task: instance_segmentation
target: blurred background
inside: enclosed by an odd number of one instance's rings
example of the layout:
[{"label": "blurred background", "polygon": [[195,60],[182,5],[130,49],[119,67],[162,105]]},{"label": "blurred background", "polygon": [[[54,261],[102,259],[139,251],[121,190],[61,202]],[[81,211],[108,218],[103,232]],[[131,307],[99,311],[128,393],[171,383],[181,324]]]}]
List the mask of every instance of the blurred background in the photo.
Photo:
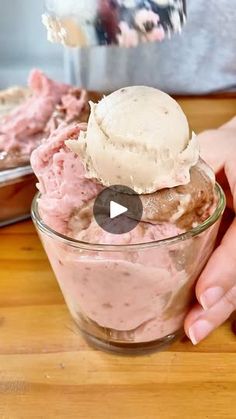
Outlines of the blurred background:
[{"label": "blurred background", "polygon": [[[46,31],[41,22],[41,16],[44,9],[44,0],[0,0],[0,88],[15,84],[25,84],[29,71],[33,67],[40,68],[53,78],[60,80],[67,80],[89,89],[106,91],[133,84],[144,84],[158,87],[171,94],[203,94],[228,90],[236,90],[236,0],[222,0],[217,2],[213,0],[187,0],[188,21],[181,35],[176,35],[170,40],[166,39],[161,43],[144,45],[134,49],[125,50],[114,47],[107,49],[100,47],[89,50],[72,50],[65,52],[62,46],[50,44],[46,38]],[[67,58],[64,66],[63,59],[65,53]]]},{"label": "blurred background", "polygon": [[0,88],[16,84],[25,84],[29,72],[32,67],[39,67],[55,78],[63,79],[64,75],[63,66],[63,48],[58,45],[54,45],[47,42],[46,35],[46,31],[41,22],[41,16],[44,10],[44,0],[0,0]]}]

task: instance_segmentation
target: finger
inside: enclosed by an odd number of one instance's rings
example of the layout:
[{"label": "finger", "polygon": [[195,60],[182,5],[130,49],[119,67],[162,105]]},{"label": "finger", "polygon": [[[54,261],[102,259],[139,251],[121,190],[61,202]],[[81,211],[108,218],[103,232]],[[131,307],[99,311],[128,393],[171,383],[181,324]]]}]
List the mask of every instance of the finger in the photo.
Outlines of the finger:
[{"label": "finger", "polygon": [[235,117],[220,128],[216,130],[209,130],[202,133],[198,135],[198,139],[200,146],[200,154],[203,159],[211,166],[216,173],[223,169],[227,161],[231,160],[235,160],[236,153],[235,149],[236,145],[236,117]]},{"label": "finger", "polygon": [[[233,198],[233,202],[235,210],[236,212],[236,177],[235,162],[235,158],[233,159],[229,159],[225,164],[225,172],[230,188]],[[236,146],[236,139],[235,141],[235,148]]]},{"label": "finger", "polygon": [[230,120],[228,121],[219,128],[235,129],[236,127],[236,116],[235,116]]},{"label": "finger", "polygon": [[[234,206],[235,208],[234,201],[234,200],[230,189],[228,188],[229,189],[224,189],[225,196],[226,198],[227,206],[230,210],[234,212]],[[223,187],[222,184],[221,186]]]},{"label": "finger", "polygon": [[190,339],[194,345],[195,345],[204,339],[215,329],[225,322],[230,316],[236,307],[236,286],[230,290],[221,300],[208,310],[200,312],[200,308],[198,314],[200,313],[199,317],[193,320],[194,314],[190,312],[185,321],[185,330],[187,335]]},{"label": "finger", "polygon": [[221,171],[217,173],[216,179],[223,189],[226,197],[227,205],[228,208],[233,209],[233,199],[231,191],[228,180],[225,173],[225,170],[221,170]]},{"label": "finger", "polygon": [[200,306],[197,302],[192,308],[185,319],[185,331],[188,336],[188,331],[192,324],[194,324],[201,316],[204,312],[204,310],[201,305]]},{"label": "finger", "polygon": [[198,139],[200,147],[200,154],[204,161],[217,173],[224,168],[225,160],[226,162],[225,151],[225,144],[222,138],[220,130],[208,130],[198,135]]},{"label": "finger", "polygon": [[219,247],[215,250],[202,273],[196,286],[196,295],[199,302],[205,310],[210,308],[226,295],[230,289],[232,289],[236,284],[236,217],[223,238]]}]

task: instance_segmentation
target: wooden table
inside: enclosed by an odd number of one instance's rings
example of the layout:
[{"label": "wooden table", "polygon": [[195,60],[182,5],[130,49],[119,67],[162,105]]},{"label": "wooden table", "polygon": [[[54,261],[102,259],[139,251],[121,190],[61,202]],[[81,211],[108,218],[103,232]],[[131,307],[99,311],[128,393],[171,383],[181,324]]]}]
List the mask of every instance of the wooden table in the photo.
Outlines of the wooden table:
[{"label": "wooden table", "polygon": [[[70,317],[46,257],[32,225],[30,221],[2,229],[0,233],[0,391],[0,419],[52,418],[85,419],[167,419],[177,418],[184,419],[236,418],[236,338],[231,331],[229,321],[198,346],[194,348],[189,341],[177,343],[165,352],[139,357],[123,357],[107,354],[90,348],[84,341]],[[236,113],[236,98],[191,99],[184,99],[180,101],[190,120],[192,127],[197,131],[211,127],[217,127]]]}]

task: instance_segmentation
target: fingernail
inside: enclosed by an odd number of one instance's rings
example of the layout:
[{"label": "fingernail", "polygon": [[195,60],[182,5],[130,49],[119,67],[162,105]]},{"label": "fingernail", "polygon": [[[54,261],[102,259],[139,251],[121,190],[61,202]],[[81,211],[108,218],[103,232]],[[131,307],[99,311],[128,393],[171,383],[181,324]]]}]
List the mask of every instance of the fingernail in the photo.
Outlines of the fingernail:
[{"label": "fingernail", "polygon": [[190,327],[189,332],[189,337],[193,344],[195,345],[197,344],[212,332],[213,328],[213,326],[209,321],[205,320],[198,320]]},{"label": "fingernail", "polygon": [[202,306],[204,310],[208,310],[210,308],[215,304],[222,298],[225,293],[225,291],[220,287],[214,287],[207,289],[200,297],[200,303]]}]

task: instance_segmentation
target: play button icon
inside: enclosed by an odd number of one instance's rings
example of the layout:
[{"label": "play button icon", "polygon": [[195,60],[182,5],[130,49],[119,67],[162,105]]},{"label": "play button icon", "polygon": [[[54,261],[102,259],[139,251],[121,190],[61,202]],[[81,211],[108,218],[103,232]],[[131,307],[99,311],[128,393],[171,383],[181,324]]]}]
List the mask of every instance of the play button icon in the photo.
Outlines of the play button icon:
[{"label": "play button icon", "polygon": [[98,225],[107,232],[113,234],[124,234],[133,230],[141,220],[143,211],[142,203],[139,195],[129,188],[121,185],[116,185],[105,189],[98,195],[95,201],[93,211],[94,217]]},{"label": "play button icon", "polygon": [[124,207],[124,206],[117,203],[113,201],[111,201],[110,204],[110,218],[113,219],[127,212],[128,210],[128,208]]}]

